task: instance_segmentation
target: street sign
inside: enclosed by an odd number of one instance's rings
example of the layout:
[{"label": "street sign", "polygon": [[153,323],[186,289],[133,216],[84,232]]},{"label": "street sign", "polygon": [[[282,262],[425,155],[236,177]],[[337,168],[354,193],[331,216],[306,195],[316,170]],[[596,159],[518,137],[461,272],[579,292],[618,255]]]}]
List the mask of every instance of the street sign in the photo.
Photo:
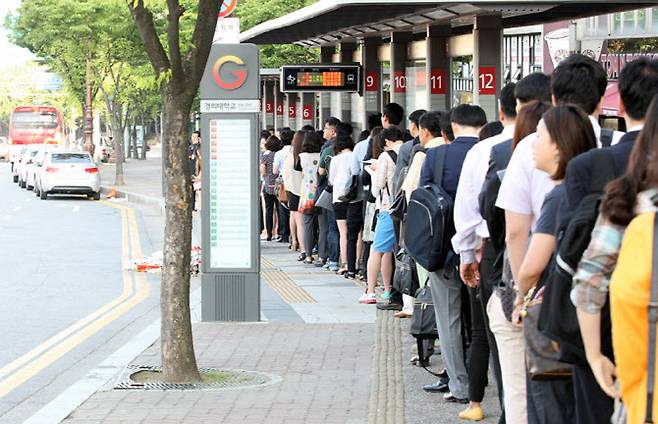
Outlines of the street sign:
[{"label": "street sign", "polygon": [[258,129],[260,110],[260,84],[258,48],[251,44],[216,44],[212,47],[201,83],[202,185],[202,313],[203,321],[260,321],[260,256],[258,204],[259,200],[258,148]]},{"label": "street sign", "polygon": [[325,65],[320,64],[318,65],[304,65],[282,66],[280,86],[282,92],[317,92],[321,91],[330,92],[361,92],[361,65],[343,65],[339,64]]},{"label": "street sign", "polygon": [[239,43],[240,26],[240,22],[239,18],[219,18],[217,23],[213,40],[213,44],[235,44]]},{"label": "street sign", "polygon": [[237,5],[238,0],[223,0],[220,6],[219,17],[219,18],[223,18],[231,14],[235,9]]},{"label": "street sign", "polygon": [[484,95],[496,95],[496,67],[481,66],[479,69],[479,94]]}]

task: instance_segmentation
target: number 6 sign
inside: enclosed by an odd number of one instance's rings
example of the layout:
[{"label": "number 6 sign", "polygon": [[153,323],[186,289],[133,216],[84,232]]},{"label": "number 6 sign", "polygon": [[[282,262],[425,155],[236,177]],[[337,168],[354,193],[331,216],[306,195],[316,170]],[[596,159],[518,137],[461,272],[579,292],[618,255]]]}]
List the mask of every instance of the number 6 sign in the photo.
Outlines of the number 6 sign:
[{"label": "number 6 sign", "polygon": [[313,117],[313,106],[309,104],[307,104],[303,106],[302,116],[303,120],[311,120]]},{"label": "number 6 sign", "polygon": [[496,95],[496,67],[479,67],[479,94],[484,95]]}]

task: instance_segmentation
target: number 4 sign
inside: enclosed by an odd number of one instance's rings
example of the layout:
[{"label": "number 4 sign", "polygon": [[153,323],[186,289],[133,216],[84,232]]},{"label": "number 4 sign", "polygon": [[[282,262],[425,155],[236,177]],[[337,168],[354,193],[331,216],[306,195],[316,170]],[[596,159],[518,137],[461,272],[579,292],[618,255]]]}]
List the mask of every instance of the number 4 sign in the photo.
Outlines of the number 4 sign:
[{"label": "number 4 sign", "polygon": [[496,95],[496,67],[479,67],[479,95]]}]

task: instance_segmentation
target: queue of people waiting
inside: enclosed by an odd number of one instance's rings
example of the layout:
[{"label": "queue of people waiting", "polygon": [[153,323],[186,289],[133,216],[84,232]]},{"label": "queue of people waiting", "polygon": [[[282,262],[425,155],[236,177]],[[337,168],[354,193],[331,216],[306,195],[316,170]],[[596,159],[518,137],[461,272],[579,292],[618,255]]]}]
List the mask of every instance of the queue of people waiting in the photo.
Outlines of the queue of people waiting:
[{"label": "queue of people waiting", "polygon": [[[320,132],[308,126],[295,132],[283,127],[277,136],[265,133],[261,167],[267,239],[272,240],[275,216],[281,237],[304,263],[368,282],[359,302],[394,311],[397,318],[410,318],[422,328],[420,314],[433,307],[432,329],[437,335],[444,369],[436,382],[422,387],[445,401],[467,404],[458,417],[478,421],[486,415],[481,406],[491,366],[498,390],[501,423],[652,423],[656,400],[656,328],[658,305],[658,61],[641,58],[627,64],[619,76],[619,105],[626,122],[627,133],[600,127],[598,120],[608,76],[600,64],[587,56],[575,54],[563,60],[550,76],[536,72],[502,88],[497,121],[487,123],[485,112],[477,105],[460,105],[449,111],[414,111],[408,115],[407,133],[399,128],[404,116],[403,107],[391,102],[369,120],[369,129],[354,142],[352,125],[329,117]],[[419,345],[418,364],[425,366],[435,341],[429,337]]]}]

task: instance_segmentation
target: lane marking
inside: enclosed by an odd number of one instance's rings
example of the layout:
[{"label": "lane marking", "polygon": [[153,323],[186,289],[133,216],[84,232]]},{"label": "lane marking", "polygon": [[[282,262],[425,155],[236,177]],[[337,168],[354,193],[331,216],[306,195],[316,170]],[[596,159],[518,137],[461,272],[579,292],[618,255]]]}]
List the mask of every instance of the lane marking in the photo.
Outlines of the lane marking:
[{"label": "lane marking", "polygon": [[17,212],[21,210],[22,208],[21,206],[17,206],[13,208],[13,211]]},{"label": "lane marking", "polygon": [[81,207],[77,205],[73,207],[73,212],[79,212],[80,208]]},{"label": "lane marking", "polygon": [[[0,369],[0,378],[2,378],[33,359],[59,342],[85,326],[119,304],[127,300],[132,294],[133,289],[131,280],[126,276],[127,272],[123,272],[123,290],[120,296],[90,314],[86,317],[76,322],[64,330],[48,339],[44,342]],[[121,210],[122,242],[122,263],[128,260],[128,228],[127,213]]]},{"label": "lane marking", "polygon": [[[119,209],[122,217],[122,257],[124,268],[123,274],[125,295],[127,286],[131,289],[127,299],[120,300],[124,294],[111,303],[113,307],[107,308],[108,304],[101,308],[106,312],[99,313],[100,309],[84,319],[89,323],[88,318],[92,315],[96,316],[91,323],[76,333],[80,326],[73,330],[69,327],[65,332],[74,333],[59,344],[51,348],[36,359],[0,382],[0,399],[4,396],[62,357],[67,353],[145,300],[150,294],[150,287],[145,275],[126,270],[128,262],[128,239],[133,255],[142,253],[134,209],[103,202],[103,204]],[[135,281],[136,289],[133,295],[131,280]],[[22,357],[13,362],[21,360],[25,363],[30,360]],[[1,373],[4,369],[0,369],[0,375],[7,375]],[[127,219],[129,225],[124,225]]]}]

